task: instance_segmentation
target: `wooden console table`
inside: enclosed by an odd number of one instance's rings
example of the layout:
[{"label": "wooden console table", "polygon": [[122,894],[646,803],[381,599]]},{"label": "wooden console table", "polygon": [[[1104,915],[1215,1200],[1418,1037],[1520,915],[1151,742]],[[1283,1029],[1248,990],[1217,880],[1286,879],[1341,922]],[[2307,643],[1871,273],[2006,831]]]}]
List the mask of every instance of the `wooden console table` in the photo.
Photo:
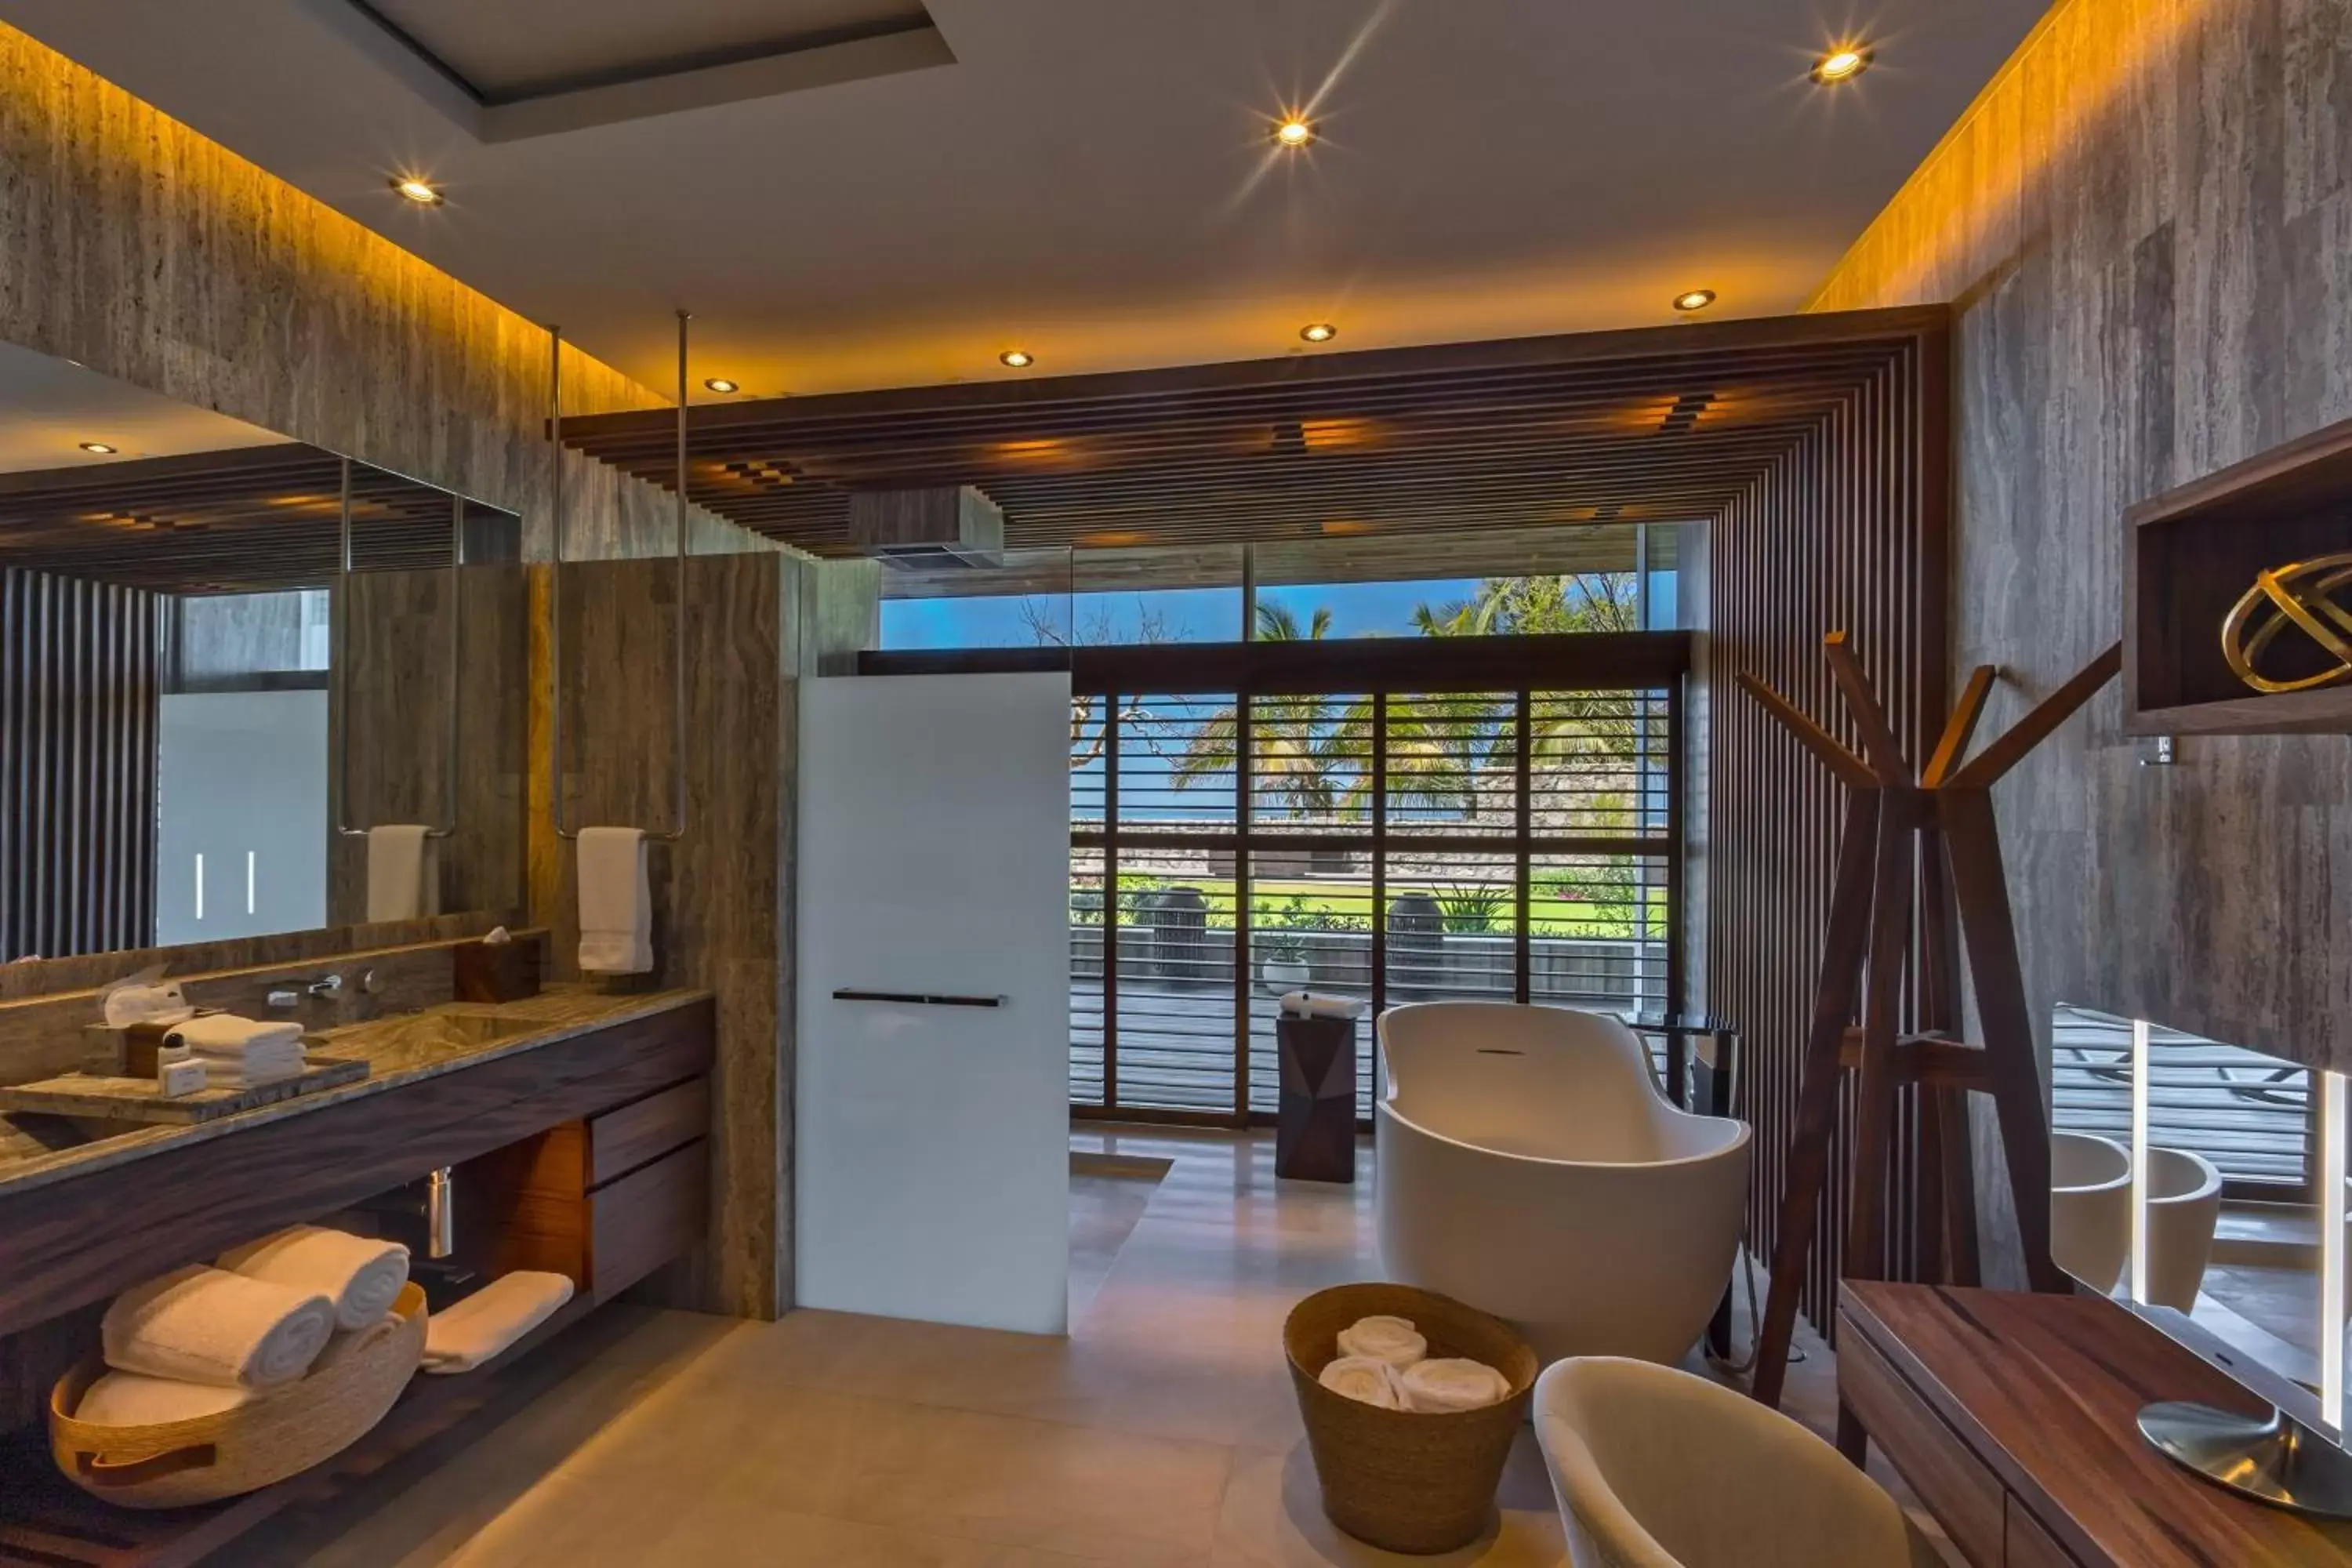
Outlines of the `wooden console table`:
[{"label": "wooden console table", "polygon": [[2352,1564],[2352,1524],[2321,1524],[2234,1496],[2182,1470],[2143,1441],[2135,1424],[2138,1409],[2154,1400],[2195,1400],[2257,1414],[2265,1408],[2221,1373],[2121,1309],[2101,1299],[1847,1280],[1842,1287],[1837,1367],[1840,1399],[1977,1568],[2213,1568]]}]

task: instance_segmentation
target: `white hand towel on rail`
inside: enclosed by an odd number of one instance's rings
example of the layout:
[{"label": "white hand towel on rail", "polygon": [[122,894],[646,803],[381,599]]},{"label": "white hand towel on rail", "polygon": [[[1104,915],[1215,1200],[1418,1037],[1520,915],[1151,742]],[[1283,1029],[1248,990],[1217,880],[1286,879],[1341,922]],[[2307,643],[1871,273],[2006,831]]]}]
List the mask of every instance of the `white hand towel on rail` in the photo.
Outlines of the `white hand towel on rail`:
[{"label": "white hand towel on rail", "polygon": [[636,828],[587,827],[579,831],[577,858],[581,937],[579,963],[584,972],[620,974],[640,973],[653,969],[650,895],[644,832]]},{"label": "white hand towel on rail", "polygon": [[337,1328],[348,1331],[364,1328],[383,1320],[408,1278],[410,1252],[404,1245],[312,1226],[298,1226],[224,1253],[218,1267],[241,1275],[328,1296],[333,1305]]},{"label": "white hand towel on rail", "polygon": [[499,1354],[561,1308],[573,1295],[573,1282],[564,1275],[520,1270],[506,1275],[428,1320],[423,1362],[426,1373],[455,1373],[467,1372]]},{"label": "white hand towel on rail", "polygon": [[419,825],[385,825],[368,829],[366,918],[369,922],[413,920],[440,913],[440,884],[437,841],[428,837],[428,828]]},{"label": "white hand towel on rail", "polygon": [[334,1324],[332,1306],[323,1295],[198,1265],[180,1269],[125,1292],[110,1306],[100,1324],[105,1361],[116,1370],[224,1386],[268,1388],[300,1378],[327,1342]]}]

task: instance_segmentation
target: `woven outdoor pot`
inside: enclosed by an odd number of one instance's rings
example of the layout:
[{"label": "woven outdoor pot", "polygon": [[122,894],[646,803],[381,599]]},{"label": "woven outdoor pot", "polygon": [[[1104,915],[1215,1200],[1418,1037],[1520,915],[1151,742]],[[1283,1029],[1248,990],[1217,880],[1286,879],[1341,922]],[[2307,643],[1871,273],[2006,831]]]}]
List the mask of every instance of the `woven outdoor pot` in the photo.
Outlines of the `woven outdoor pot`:
[{"label": "woven outdoor pot", "polygon": [[[1539,1365],[1532,1349],[1505,1322],[1447,1297],[1399,1284],[1364,1283],[1335,1287],[1307,1297],[1291,1310],[1285,1326],[1286,1350],[1328,1517],[1343,1531],[1375,1546],[1402,1553],[1432,1554],[1458,1549],[1476,1539],[1489,1521],[1503,1468],[1526,1415]],[[1332,1393],[1316,1380],[1337,1353],[1337,1334],[1363,1317],[1388,1314],[1410,1320],[1427,1341],[1431,1358],[1463,1357],[1492,1365],[1510,1382],[1510,1394],[1500,1403],[1471,1411],[1426,1415],[1382,1409]]]},{"label": "woven outdoor pot", "polygon": [[209,1502],[258,1489],[329,1459],[369,1431],[387,1414],[421,1363],[427,1318],[425,1292],[413,1281],[403,1288],[385,1321],[362,1331],[334,1364],[214,1416],[153,1426],[115,1426],[81,1422],[70,1415],[106,1366],[94,1356],[63,1377],[53,1389],[50,1408],[51,1451],[62,1473],[92,1495],[129,1509],[167,1509]]}]

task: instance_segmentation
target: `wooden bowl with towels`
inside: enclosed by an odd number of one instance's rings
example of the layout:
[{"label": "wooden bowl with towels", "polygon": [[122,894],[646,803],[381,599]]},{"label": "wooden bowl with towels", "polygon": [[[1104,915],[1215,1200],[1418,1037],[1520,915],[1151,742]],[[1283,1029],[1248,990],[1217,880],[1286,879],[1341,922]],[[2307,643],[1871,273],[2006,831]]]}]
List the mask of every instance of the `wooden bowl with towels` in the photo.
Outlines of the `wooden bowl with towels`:
[{"label": "wooden bowl with towels", "polygon": [[[1330,1288],[1303,1299],[1288,1314],[1284,1333],[1287,1359],[1328,1516],[1343,1531],[1372,1545],[1402,1553],[1433,1554],[1455,1550],[1475,1541],[1487,1526],[1505,1463],[1527,1412],[1539,1365],[1532,1350],[1507,1323],[1450,1298],[1401,1284],[1360,1283]],[[1464,1411],[1432,1415],[1381,1408],[1335,1393],[1317,1381],[1337,1352],[1338,1334],[1363,1318],[1382,1315],[1409,1319],[1426,1340],[1430,1358],[1466,1358],[1494,1367],[1507,1381],[1509,1392],[1500,1403]]]},{"label": "wooden bowl with towels", "polygon": [[421,1363],[427,1321],[425,1296],[417,1284],[404,1285],[383,1321],[340,1337],[300,1380],[270,1388],[217,1414],[151,1425],[106,1425],[76,1418],[84,1396],[108,1368],[99,1356],[86,1360],[54,1385],[48,1420],[53,1457],[63,1474],[97,1498],[134,1510],[171,1509],[210,1502],[259,1489],[321,1463],[365,1435],[387,1414]]}]

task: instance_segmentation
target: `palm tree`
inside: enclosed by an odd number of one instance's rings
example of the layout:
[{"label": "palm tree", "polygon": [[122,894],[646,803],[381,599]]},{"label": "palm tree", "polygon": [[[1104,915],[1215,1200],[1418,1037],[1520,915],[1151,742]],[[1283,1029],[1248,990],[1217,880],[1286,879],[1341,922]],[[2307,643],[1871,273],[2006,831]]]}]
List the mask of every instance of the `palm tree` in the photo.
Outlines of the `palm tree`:
[{"label": "palm tree", "polygon": [[[1352,750],[1333,722],[1332,704],[1322,698],[1265,697],[1253,701],[1251,751],[1254,795],[1275,803],[1297,818],[1327,816],[1346,809],[1349,774],[1364,766],[1367,753]],[[1220,709],[1182,739],[1182,748],[1171,763],[1172,783],[1179,789],[1217,775],[1230,775],[1237,764],[1235,709]],[[1256,605],[1255,640],[1275,641],[1323,640],[1330,632],[1334,617],[1328,606],[1315,607],[1304,627],[1290,610],[1276,604]]]}]

